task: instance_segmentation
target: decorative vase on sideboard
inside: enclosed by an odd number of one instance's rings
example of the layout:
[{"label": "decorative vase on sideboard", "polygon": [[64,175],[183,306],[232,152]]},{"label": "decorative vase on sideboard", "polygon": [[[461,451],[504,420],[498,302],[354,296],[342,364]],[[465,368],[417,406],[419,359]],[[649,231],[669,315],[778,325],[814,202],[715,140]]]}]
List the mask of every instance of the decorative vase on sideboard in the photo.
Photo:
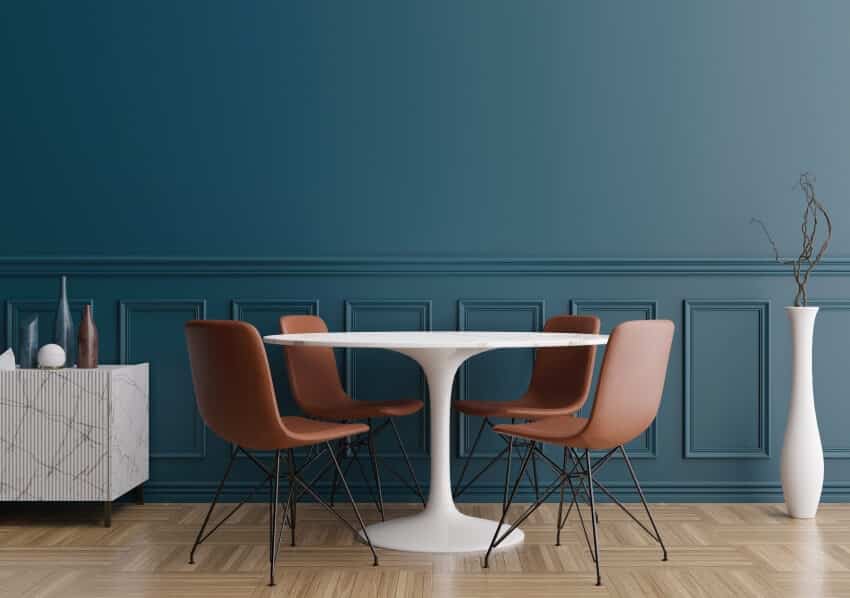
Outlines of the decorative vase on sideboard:
[{"label": "decorative vase on sideboard", "polygon": [[19,331],[19,360],[21,368],[30,369],[37,367],[37,355],[39,347],[39,319],[38,315],[33,315],[21,323]]},{"label": "decorative vase on sideboard", "polygon": [[66,367],[71,367],[75,364],[74,346],[75,342],[74,333],[74,327],[67,295],[67,280],[66,276],[61,276],[60,294],[57,306],[54,328],[54,344],[58,345],[64,349],[66,356],[65,363]]},{"label": "decorative vase on sideboard", "polygon": [[98,367],[98,332],[93,320],[92,315],[91,304],[84,305],[78,333],[78,347],[77,352],[78,360],[77,367],[87,369]]},{"label": "decorative vase on sideboard", "polygon": [[791,395],[781,459],[781,478],[786,507],[790,516],[796,518],[812,518],[816,515],[822,491],[824,474],[824,461],[814,402],[812,366],[812,353],[814,325],[818,307],[785,307],[790,322],[792,342],[792,370]]}]

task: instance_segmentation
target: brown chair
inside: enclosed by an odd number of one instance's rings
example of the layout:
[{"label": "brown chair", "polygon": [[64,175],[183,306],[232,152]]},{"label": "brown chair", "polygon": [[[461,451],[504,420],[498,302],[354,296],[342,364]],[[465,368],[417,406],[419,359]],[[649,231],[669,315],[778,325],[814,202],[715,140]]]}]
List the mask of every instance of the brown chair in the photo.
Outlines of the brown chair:
[{"label": "brown chair", "polygon": [[[483,419],[465,460],[453,494],[455,499],[460,496],[489,469],[504,456],[508,450],[507,446],[484,465],[467,484],[463,485],[465,475],[486,426],[493,427],[492,417],[533,420],[556,415],[569,415],[577,413],[587,400],[591,383],[597,346],[537,349],[529,387],[522,397],[511,401],[471,400],[453,401],[453,408],[467,416],[477,416]],[[548,319],[543,332],[599,334],[601,320],[594,316],[559,315]],[[539,498],[536,455],[532,453],[532,475],[530,481],[535,493],[535,498]],[[520,449],[519,445],[515,444],[513,449]]]},{"label": "brown chair", "polygon": [[[625,449],[624,445],[644,432],[656,417],[662,396],[675,325],[669,321],[631,321],[618,325],[611,334],[601,369],[595,400],[589,417],[559,416],[522,424],[495,426],[494,431],[508,437],[509,446],[518,438],[530,443],[515,483],[503,506],[502,516],[484,560],[487,568],[490,553],[554,492],[560,488],[561,496],[557,524],[557,545],[560,539],[560,532],[573,508],[577,510],[587,543],[596,567],[597,585],[601,585],[595,492],[596,487],[618,505],[660,545],[666,562],[667,552]],[[503,534],[499,534],[531,455],[540,452],[539,443],[548,443],[562,446],[564,451],[564,465],[555,481]],[[617,451],[621,453],[652,527],[652,531],[627,509],[596,477],[599,470]],[[578,502],[581,493],[590,505],[593,540],[592,547]],[[568,485],[572,495],[572,503],[563,518],[564,483]],[[590,453],[595,450],[607,451],[593,463]],[[506,487],[510,481],[510,468],[506,472]],[[573,466],[567,470],[568,459]]]},{"label": "brown chair", "polygon": [[[339,440],[337,457],[341,460],[348,458],[357,463],[363,472],[357,451],[365,444],[369,453],[377,492],[373,497],[380,516],[384,519],[383,496],[377,455],[374,449],[374,439],[387,425],[392,428],[395,438],[406,464],[413,486],[402,476],[390,468],[391,472],[412,491],[416,492],[424,506],[426,501],[393,418],[406,416],[419,412],[424,406],[422,401],[413,399],[379,401],[355,400],[346,394],[341,384],[333,351],[330,347],[285,346],[284,351],[292,395],[301,410],[310,417],[341,421],[366,420],[370,428],[365,439],[344,438]],[[321,317],[309,315],[292,315],[280,317],[281,331],[285,334],[316,333],[329,332]],[[330,504],[334,503],[337,487],[336,476],[331,487]],[[384,418],[384,422],[373,429],[371,420]]]},{"label": "brown chair", "polygon": [[[289,521],[293,546],[295,541],[296,505],[298,498],[306,493],[332,512],[356,534],[360,533],[366,539],[373,556],[373,564],[378,565],[377,556],[366,531],[365,526],[341,470],[331,443],[339,439],[368,432],[367,425],[324,422],[298,417],[280,417],[267,358],[261,337],[253,326],[243,321],[188,321],[185,330],[197,405],[205,424],[216,434],[232,445],[228,464],[191,550],[189,563],[193,565],[195,550],[265,484],[269,485],[269,529],[270,585],[274,585],[274,568],[285,520]],[[241,502],[208,532],[204,533],[238,452],[245,454],[265,475],[265,479]],[[323,501],[312,487],[318,476],[305,483],[301,473],[326,452],[329,456],[328,470],[332,464],[341,479],[360,526],[358,531],[329,505]],[[287,501],[276,538],[280,481],[281,451],[287,455],[289,489]],[[322,444],[326,446],[297,469],[293,449],[300,447],[312,447]],[[274,451],[271,470],[260,462],[251,450]]]}]

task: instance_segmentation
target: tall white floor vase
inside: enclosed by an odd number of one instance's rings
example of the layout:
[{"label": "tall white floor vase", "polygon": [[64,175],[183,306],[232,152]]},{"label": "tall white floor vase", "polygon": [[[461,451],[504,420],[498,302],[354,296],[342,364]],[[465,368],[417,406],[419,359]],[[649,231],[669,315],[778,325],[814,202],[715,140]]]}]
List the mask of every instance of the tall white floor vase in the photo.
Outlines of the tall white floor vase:
[{"label": "tall white floor vase", "polygon": [[783,491],[788,514],[795,518],[812,518],[816,515],[823,487],[824,467],[823,451],[817,421],[814,401],[812,367],[812,345],[815,319],[818,311],[818,307],[785,307],[790,322],[792,339],[792,380],[790,404],[781,457],[781,475]]}]

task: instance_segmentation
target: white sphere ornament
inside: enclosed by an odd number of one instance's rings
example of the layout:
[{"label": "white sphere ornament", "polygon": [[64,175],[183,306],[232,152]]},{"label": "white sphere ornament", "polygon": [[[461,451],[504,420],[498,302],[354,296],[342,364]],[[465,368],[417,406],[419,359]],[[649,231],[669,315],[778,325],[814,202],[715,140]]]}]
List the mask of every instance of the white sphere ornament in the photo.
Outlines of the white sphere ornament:
[{"label": "white sphere ornament", "polygon": [[46,344],[39,349],[37,357],[39,368],[55,369],[62,368],[65,364],[66,358],[66,354],[63,348],[56,344]]}]

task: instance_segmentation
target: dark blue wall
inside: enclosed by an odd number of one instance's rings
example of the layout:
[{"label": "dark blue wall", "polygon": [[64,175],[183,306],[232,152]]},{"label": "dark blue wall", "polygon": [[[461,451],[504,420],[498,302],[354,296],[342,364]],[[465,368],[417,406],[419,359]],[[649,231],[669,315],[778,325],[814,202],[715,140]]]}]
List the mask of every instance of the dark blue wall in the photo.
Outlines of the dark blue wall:
[{"label": "dark blue wall", "polygon": [[[152,495],[162,498],[205,497],[222,469],[227,447],[202,429],[194,409],[180,324],[190,317],[245,318],[270,333],[280,312],[320,311],[332,328],[538,329],[546,316],[571,309],[602,314],[606,329],[624,318],[663,317],[677,321],[677,338],[659,422],[633,446],[651,495],[669,499],[777,499],[778,461],[787,406],[789,341],[782,308],[793,294],[790,280],[767,260],[768,246],[748,219],[763,216],[787,252],[798,246],[801,195],[791,187],[800,171],[811,170],[836,226],[830,262],[812,282],[811,295],[828,308],[819,317],[816,347],[816,396],[827,455],[827,497],[850,497],[844,370],[850,315],[850,201],[849,35],[850,5],[844,2],[655,2],[639,2],[7,2],[0,20],[0,194],[4,226],[0,235],[0,300],[6,302],[0,345],[14,344],[18,318],[32,311],[49,314],[59,272],[70,273],[73,298],[94,301],[105,361],[152,361]],[[358,399],[421,392],[418,370],[402,357],[362,353],[340,356],[341,373]],[[475,358],[461,378],[458,392],[469,398],[513,397],[527,382],[530,354],[505,352]],[[424,420],[411,420],[404,430],[424,472],[427,461]],[[271,353],[284,405],[290,407],[278,353]],[[498,476],[484,482],[474,498],[496,497]],[[476,422],[458,422],[458,452],[465,450],[464,430]]]}]

